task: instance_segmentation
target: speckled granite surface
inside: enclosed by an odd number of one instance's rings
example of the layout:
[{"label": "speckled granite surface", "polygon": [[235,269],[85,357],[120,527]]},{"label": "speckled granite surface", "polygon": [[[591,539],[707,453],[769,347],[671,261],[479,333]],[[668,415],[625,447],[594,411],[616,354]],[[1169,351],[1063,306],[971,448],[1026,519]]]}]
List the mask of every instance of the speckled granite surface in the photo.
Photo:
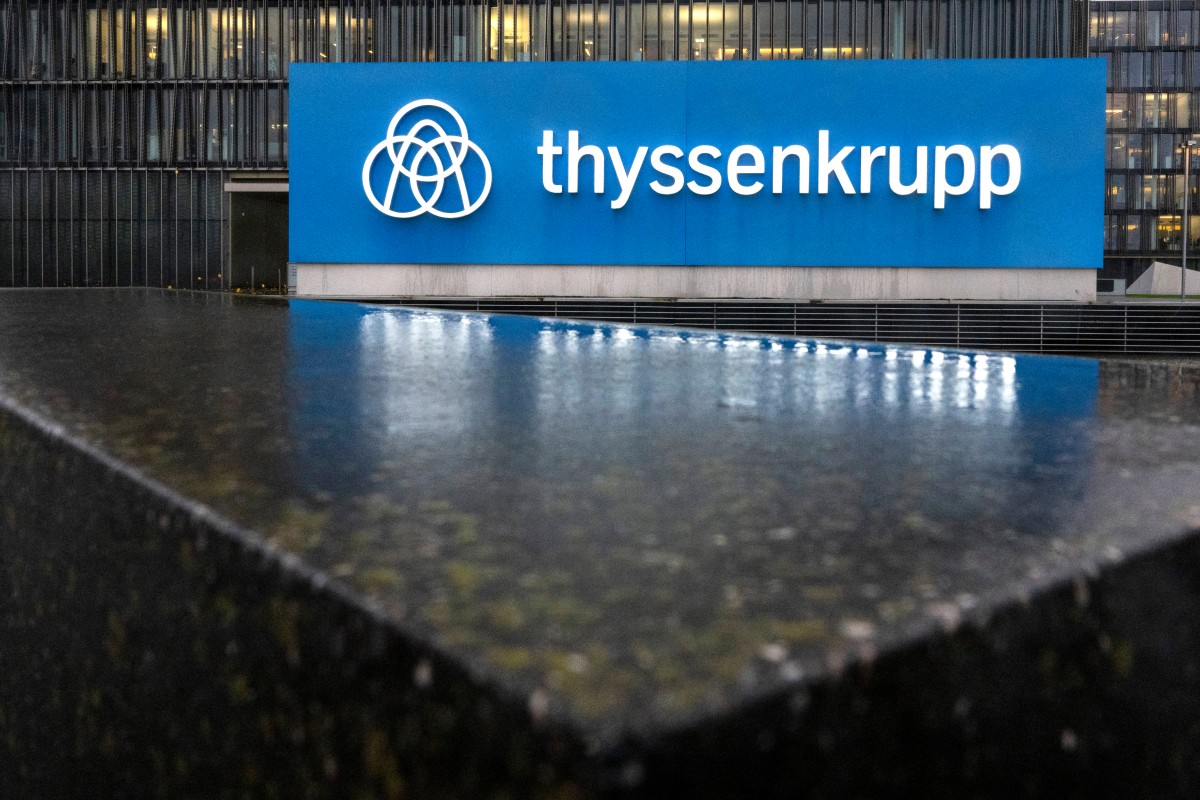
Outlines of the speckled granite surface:
[{"label": "speckled granite surface", "polygon": [[1124,786],[1187,795],[1200,776],[1200,546],[1200,377],[1194,367],[966,353],[308,302],[135,291],[0,292],[0,796],[103,796],[690,797],[840,796],[919,789],[924,796],[1030,796]]}]

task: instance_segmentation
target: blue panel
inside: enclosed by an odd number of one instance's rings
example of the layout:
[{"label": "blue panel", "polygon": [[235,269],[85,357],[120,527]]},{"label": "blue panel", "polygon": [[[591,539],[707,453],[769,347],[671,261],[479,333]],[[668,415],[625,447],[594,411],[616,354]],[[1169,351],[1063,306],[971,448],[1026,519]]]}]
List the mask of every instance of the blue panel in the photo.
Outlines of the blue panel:
[{"label": "blue panel", "polygon": [[[290,101],[290,260],[297,262],[391,263],[1065,267],[1099,268],[1102,256],[1105,74],[1102,60],[1054,60],[480,64],[293,64]],[[604,193],[595,193],[591,158],[579,160],[577,193],[567,187],[568,131],[577,131],[579,146],[596,145],[604,157]],[[901,195],[890,188],[891,149],[872,162],[869,192],[864,191],[863,151],[895,147],[899,185],[914,183],[920,153],[926,169],[925,190]],[[651,165],[655,148],[670,145],[685,155],[673,163],[695,187],[664,195],[650,188],[674,183]],[[801,146],[808,155],[807,193],[801,193],[799,156],[781,157],[780,193],[774,192],[774,147]],[[612,147],[628,175],[641,147],[647,148],[624,205]],[[463,120],[468,146],[452,113],[436,105],[412,109],[389,134],[389,123],[406,105],[426,98],[447,105]],[[564,152],[552,157],[548,191],[538,150],[546,130]],[[705,164],[719,169],[720,188],[705,195]],[[996,192],[987,200],[981,190],[987,160]],[[738,146],[750,147],[736,161],[745,170],[731,175],[731,155]],[[1009,181],[1013,149],[1020,158],[1020,181]],[[363,186],[364,163],[374,154],[367,178],[376,206]],[[821,131],[827,131],[828,158],[821,160]],[[938,184],[950,188],[938,209]],[[963,146],[939,156],[937,147]],[[747,193],[734,192],[731,176]]]}]

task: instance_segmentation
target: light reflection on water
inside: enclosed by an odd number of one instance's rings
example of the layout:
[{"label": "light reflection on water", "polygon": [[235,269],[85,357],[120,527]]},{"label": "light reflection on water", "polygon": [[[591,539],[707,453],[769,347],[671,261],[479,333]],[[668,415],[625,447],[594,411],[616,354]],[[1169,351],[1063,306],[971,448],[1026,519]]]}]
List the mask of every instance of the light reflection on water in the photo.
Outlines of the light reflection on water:
[{"label": "light reflection on water", "polygon": [[[293,303],[296,380],[330,380],[355,393],[354,424],[332,425],[340,447],[361,454],[365,463],[402,457],[431,476],[477,471],[481,463],[502,474],[541,470],[548,480],[566,465],[599,469],[640,457],[710,458],[724,452],[757,457],[785,446],[798,454],[839,443],[830,468],[853,468],[864,455],[891,467],[941,447],[935,463],[951,474],[979,474],[1045,449],[1068,448],[1077,456],[1087,443],[1045,432],[1094,414],[1098,369],[1096,361],[1001,355],[668,329],[651,329],[522,318],[345,306],[339,313],[357,318],[357,325],[332,325],[316,336],[306,323],[307,303]],[[316,408],[295,408],[294,425],[331,425],[329,417],[306,420]],[[339,354],[316,371],[304,364],[333,350]],[[780,462],[779,469],[800,468],[806,462],[793,456]],[[948,453],[964,454],[959,464]],[[310,474],[323,474],[318,462]]]},{"label": "light reflection on water", "polygon": [[[717,349],[725,353],[715,369],[725,395],[739,398],[750,386],[768,394],[767,402],[780,403],[779,388],[790,368],[788,360],[810,355],[819,360],[853,358],[857,360],[882,359],[890,364],[881,381],[870,380],[870,373],[847,372],[842,381],[800,382],[793,399],[818,412],[831,412],[847,398],[855,406],[873,405],[878,399],[888,406],[900,406],[902,398],[894,383],[902,373],[906,376],[905,405],[926,405],[934,412],[946,404],[988,413],[992,419],[1009,419],[1016,409],[1016,357],[916,349],[907,352],[908,365],[897,365],[898,349],[879,346],[847,345],[701,333],[682,334],[671,331],[637,331],[619,327],[608,329],[591,327],[587,339],[618,351],[640,341],[647,362],[658,365],[663,352],[681,354],[683,349]],[[537,333],[540,374],[547,389],[580,398],[587,381],[562,383],[561,365],[555,361],[563,356],[580,357],[581,331],[559,323],[545,323]],[[610,361],[617,377],[631,378],[632,363],[615,357]],[[632,398],[621,389],[631,390],[633,386],[622,383],[612,389],[620,394],[612,399],[617,407],[628,407]]]}]

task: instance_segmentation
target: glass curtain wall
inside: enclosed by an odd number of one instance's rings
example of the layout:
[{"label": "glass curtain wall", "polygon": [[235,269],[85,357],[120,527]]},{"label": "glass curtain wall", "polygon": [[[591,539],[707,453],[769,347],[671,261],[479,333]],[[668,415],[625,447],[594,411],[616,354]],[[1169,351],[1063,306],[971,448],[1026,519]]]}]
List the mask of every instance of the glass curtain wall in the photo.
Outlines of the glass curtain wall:
[{"label": "glass curtain wall", "polygon": [[[1089,48],[1092,56],[1105,59],[1108,67],[1105,232],[1105,276],[1133,281],[1155,260],[1179,261],[1183,235],[1184,163],[1183,141],[1200,123],[1200,3],[1195,0],[1092,1],[1089,19]],[[1196,196],[1200,154],[1193,150],[1191,162],[1191,216],[1197,212]],[[1193,215],[1189,222],[1189,249],[1200,247],[1200,221]]]},{"label": "glass curtain wall", "polygon": [[[229,200],[222,188],[232,173],[283,174],[287,164],[287,71],[289,62],[407,61],[656,60],[1057,57],[1083,53],[1086,3],[1081,0],[759,0],[755,2],[693,2],[602,0],[535,0],[531,2],[414,0],[6,0],[0,8],[0,286],[161,286],[217,288],[227,286]],[[1128,114],[1174,122],[1182,110],[1176,93],[1158,83],[1125,93]],[[1190,79],[1193,63],[1186,59],[1176,66]],[[1175,69],[1156,59],[1146,70]],[[1122,190],[1143,198],[1141,183]],[[1174,185],[1152,189],[1169,195]]]}]

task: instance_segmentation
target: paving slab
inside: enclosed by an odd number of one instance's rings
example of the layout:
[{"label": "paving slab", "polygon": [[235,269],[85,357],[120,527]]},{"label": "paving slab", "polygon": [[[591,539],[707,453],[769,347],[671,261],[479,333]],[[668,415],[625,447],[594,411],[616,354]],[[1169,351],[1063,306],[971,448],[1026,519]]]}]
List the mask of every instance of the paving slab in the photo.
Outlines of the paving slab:
[{"label": "paving slab", "polygon": [[1100,791],[1194,797],[1200,783],[1200,379],[1195,366],[966,352],[321,302],[140,290],[0,291],[0,797],[602,797],[1095,796]]}]

